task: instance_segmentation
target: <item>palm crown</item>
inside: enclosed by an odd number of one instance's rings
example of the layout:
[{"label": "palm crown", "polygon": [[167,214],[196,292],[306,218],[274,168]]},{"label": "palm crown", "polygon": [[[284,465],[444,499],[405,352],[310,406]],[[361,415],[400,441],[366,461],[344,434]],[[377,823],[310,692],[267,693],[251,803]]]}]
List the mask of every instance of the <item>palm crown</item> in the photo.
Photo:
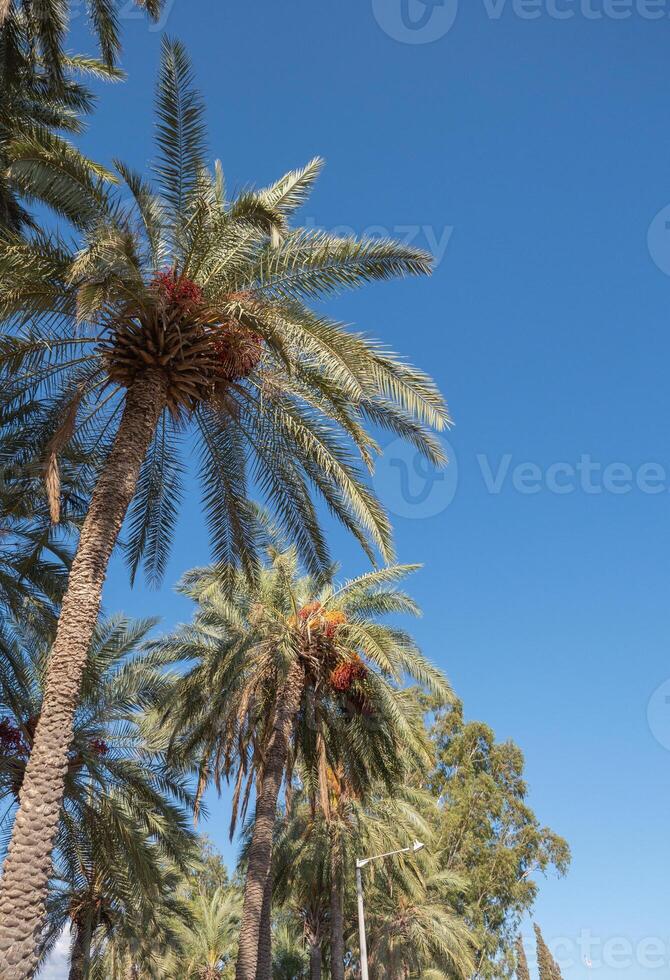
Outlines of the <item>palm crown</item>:
[{"label": "palm crown", "polygon": [[237,773],[236,800],[249,798],[242,792],[245,776],[251,780],[262,766],[273,721],[273,708],[295,663],[301,668],[300,710],[288,759],[289,770],[299,759],[303,781],[325,802],[329,794],[328,769],[345,766],[350,784],[362,795],[371,784],[383,782],[391,789],[411,770],[429,765],[431,758],[417,698],[403,686],[408,676],[427,689],[443,704],[453,699],[447,679],[424,657],[407,631],[380,621],[387,614],[418,613],[416,605],[397,585],[417,566],[395,566],[363,575],[339,586],[300,575],[296,551],[269,549],[267,566],[252,586],[239,571],[224,590],[219,568],[197,569],[185,575],[180,590],[199,604],[192,624],[154,643],[162,659],[192,666],[162,707],[176,757],[199,759],[202,783]]},{"label": "palm crown", "polygon": [[370,280],[429,271],[431,259],[421,251],[389,241],[341,239],[319,231],[288,230],[288,217],[305,199],[322,165],[317,159],[271,187],[227,201],[221,170],[206,172],[202,103],[192,87],[191,69],[180,44],[165,42],[158,91],[158,160],[155,167],[156,189],[119,163],[132,204],[82,172],[76,213],[82,236],[79,249],[39,235],[28,242],[9,236],[0,245],[0,268],[5,284],[0,311],[13,325],[1,344],[4,367],[24,377],[20,398],[45,391],[63,410],[63,442],[81,427],[93,441],[113,429],[125,391],[141,373],[154,368],[165,382],[165,407],[143,470],[130,523],[128,554],[133,571],[144,557],[151,575],[161,574],[181,486],[182,466],[177,449],[187,423],[194,427],[209,519],[219,557],[243,556],[251,568],[254,559],[253,522],[245,503],[250,484],[273,504],[279,521],[292,535],[312,569],[326,560],[326,547],[309,491],[315,489],[370,553],[377,547],[386,558],[391,552],[389,520],[367,485],[352,450],[369,469],[378,446],[364,425],[382,426],[407,437],[436,463],[444,460],[441,448],[428,429],[444,427],[448,420],[443,401],[429,378],[383,351],[381,346],[310,310],[305,303]]}]

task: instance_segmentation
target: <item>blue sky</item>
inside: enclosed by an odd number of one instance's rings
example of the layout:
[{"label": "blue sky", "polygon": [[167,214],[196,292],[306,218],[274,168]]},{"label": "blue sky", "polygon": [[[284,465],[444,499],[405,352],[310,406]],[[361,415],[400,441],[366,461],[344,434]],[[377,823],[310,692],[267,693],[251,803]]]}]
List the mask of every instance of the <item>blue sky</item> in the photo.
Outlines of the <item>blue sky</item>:
[{"label": "blue sky", "polygon": [[[408,237],[437,253],[433,279],[377,286],[329,303],[330,312],[380,337],[437,376],[457,423],[448,438],[453,464],[444,480],[416,471],[412,454],[392,446],[376,480],[396,519],[399,557],[426,563],[412,587],[426,614],[415,630],[427,654],[447,671],[470,716],[490,722],[501,739],[513,738],[525,751],[531,802],[541,820],[568,838],[575,854],[568,878],[543,882],[536,913],[548,939],[557,945],[565,978],[637,979],[670,975],[670,925],[666,915],[670,783],[670,686],[668,587],[670,455],[667,437],[670,279],[670,124],[668,89],[670,5],[662,0],[464,0],[425,5],[419,0],[286,1],[176,0],[167,12],[166,29],[188,43],[207,102],[213,155],[222,158],[231,187],[266,182],[319,153],[328,164],[302,220],[312,224]],[[151,159],[151,99],[161,33],[130,17],[124,21],[126,84],[105,88],[84,148],[103,162],[119,155],[140,169]],[[161,616],[167,628],[190,613],[170,589],[184,570],[207,559],[206,537],[195,498],[185,506],[164,590],[130,589],[117,561],[106,591],[106,609]],[[335,528],[332,543],[347,575],[361,572],[365,561]],[[224,848],[227,808],[212,800],[207,832]]]}]

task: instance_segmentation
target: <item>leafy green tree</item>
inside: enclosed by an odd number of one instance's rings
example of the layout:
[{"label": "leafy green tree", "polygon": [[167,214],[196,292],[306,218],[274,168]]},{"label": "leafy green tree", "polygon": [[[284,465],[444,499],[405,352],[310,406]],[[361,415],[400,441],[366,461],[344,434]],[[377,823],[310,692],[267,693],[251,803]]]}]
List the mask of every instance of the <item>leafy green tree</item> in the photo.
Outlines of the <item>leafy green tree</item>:
[{"label": "leafy green tree", "polygon": [[[0,237],[0,316],[7,330],[0,338],[0,371],[15,379],[18,400],[43,400],[60,407],[63,423],[53,445],[53,458],[83,428],[108,448],[82,529],[52,651],[47,691],[23,788],[0,889],[0,961],[9,980],[31,972],[46,892],[51,848],[56,834],[77,699],[109,561],[130,504],[128,555],[133,572],[144,560],[154,580],[163,573],[182,485],[178,444],[187,429],[198,438],[206,511],[217,557],[228,569],[237,559],[251,578],[259,574],[258,523],[247,498],[250,457],[255,485],[274,506],[275,517],[294,540],[309,569],[322,570],[330,562],[311,494],[316,491],[371,555],[391,556],[391,525],[354,458],[371,467],[377,448],[365,425],[381,426],[404,436],[436,463],[444,458],[430,427],[443,428],[448,421],[444,403],[431,380],[362,336],[310,310],[305,303],[369,281],[429,271],[430,256],[392,241],[341,239],[322,232],[288,229],[288,217],[304,200],[321,166],[317,160],[267,189],[227,201],[220,167],[213,176],[206,171],[202,102],[193,88],[191,67],[181,45],[165,41],[158,88],[158,190],[122,165],[118,167],[135,201],[131,208],[100,183],[82,175],[78,210],[83,239],[73,250],[63,241],[42,235]],[[52,481],[51,503],[58,508]]]},{"label": "leafy green tree", "polygon": [[11,622],[20,622],[24,630],[30,629],[36,637],[50,632],[55,624],[59,604],[65,589],[71,554],[68,539],[75,531],[86,510],[85,486],[71,453],[62,466],[62,507],[59,526],[53,525],[43,490],[44,463],[37,452],[34,440],[36,427],[42,428],[47,421],[37,405],[31,404],[18,407],[11,412],[6,411],[3,398],[0,404],[0,671],[10,667],[8,646],[11,642]]},{"label": "leafy green tree", "polygon": [[518,936],[515,944],[516,954],[516,976],[517,980],[531,980],[529,968],[524,946],[521,936]]},{"label": "leafy green tree", "polygon": [[514,944],[521,916],[532,908],[537,892],[537,885],[531,876],[536,872],[546,873],[552,868],[563,875],[569,862],[569,849],[565,841],[546,827],[542,827],[527,802],[527,789],[523,776],[524,762],[522,752],[512,742],[498,743],[491,729],[485,723],[464,723],[461,704],[437,712],[432,730],[438,763],[428,785],[440,804],[439,828],[444,869],[461,873],[470,883],[459,907],[474,931],[479,949],[476,976],[496,979],[512,976],[515,967]]},{"label": "leafy green tree", "polygon": [[560,970],[553,957],[545,941],[539,926],[534,923],[534,929],[536,937],[537,958],[539,974],[539,980],[562,980],[562,976]]},{"label": "leafy green tree", "polygon": [[173,748],[187,758],[199,758],[201,787],[235,773],[234,811],[245,808],[254,782],[257,795],[248,859],[237,980],[256,977],[265,888],[270,870],[278,797],[283,781],[290,788],[295,763],[302,760],[309,790],[326,805],[328,769],[343,764],[353,790],[362,792],[375,780],[384,781],[391,791],[413,769],[424,770],[431,758],[417,697],[402,687],[408,676],[445,702],[452,695],[445,677],[424,658],[407,632],[379,621],[385,614],[417,612],[414,602],[396,586],[414,566],[394,566],[364,575],[339,587],[300,573],[297,551],[269,549],[269,564],[252,584],[240,571],[222,587],[220,567],[188,573],[181,590],[199,603],[193,624],[158,644],[161,656],[194,664],[164,712],[174,733]]}]

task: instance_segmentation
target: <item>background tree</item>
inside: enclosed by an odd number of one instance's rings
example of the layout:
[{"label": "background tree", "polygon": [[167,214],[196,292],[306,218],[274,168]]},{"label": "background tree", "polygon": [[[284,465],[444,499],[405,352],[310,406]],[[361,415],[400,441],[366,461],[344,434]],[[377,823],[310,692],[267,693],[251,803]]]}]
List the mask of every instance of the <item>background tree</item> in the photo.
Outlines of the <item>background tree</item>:
[{"label": "background tree", "polygon": [[173,951],[167,955],[162,965],[162,976],[167,980],[222,980],[233,976],[236,955],[241,914],[241,893],[228,884],[210,891],[204,889],[190,897],[187,908],[187,918],[177,918],[174,923],[175,939]]},{"label": "background tree", "polygon": [[305,980],[308,976],[308,957],[300,931],[294,920],[287,916],[279,915],[275,921],[274,929],[272,974],[273,980]]},{"label": "background tree", "polygon": [[[17,399],[46,399],[62,413],[63,425],[52,447],[51,471],[61,450],[83,425],[110,446],[91,499],[62,606],[44,702],[22,791],[24,801],[40,799],[40,806],[22,806],[17,814],[0,890],[0,955],[7,978],[25,976],[32,968],[63,789],[75,707],[109,560],[131,501],[128,552],[133,571],[144,559],[155,579],[162,573],[180,494],[182,467],[175,447],[188,422],[200,438],[206,507],[217,560],[240,560],[251,578],[258,572],[257,525],[247,499],[248,456],[255,460],[255,478],[311,569],[324,569],[329,559],[310,494],[316,490],[370,554],[391,555],[390,522],[351,455],[352,444],[369,467],[377,447],[364,425],[372,423],[406,436],[434,462],[443,462],[443,451],[428,427],[443,428],[449,420],[441,397],[428,377],[388,355],[377,345],[310,311],[304,303],[373,280],[429,271],[429,255],[391,241],[340,239],[322,232],[288,230],[288,215],[302,203],[321,166],[316,161],[270,188],[227,203],[220,168],[211,176],[204,168],[203,106],[192,86],[191,69],[182,46],[165,41],[159,79],[157,196],[151,186],[120,164],[119,169],[136,201],[130,211],[96,181],[82,177],[78,207],[84,238],[78,250],[36,234],[27,242],[10,235],[0,240],[0,315],[8,330],[0,340],[0,369],[17,380]],[[57,512],[58,500],[52,484],[51,505]]]},{"label": "background tree", "polygon": [[[165,860],[165,842],[160,819],[156,819],[156,831],[151,838],[128,805],[113,791],[91,802],[87,821],[80,823],[64,816],[65,827],[57,848],[53,880],[47,906],[47,933],[42,949],[42,958],[48,954],[55,940],[68,928],[72,937],[69,980],[87,980],[98,971],[107,945],[140,946],[150,936],[155,952],[175,945],[177,938],[176,924],[185,922],[190,911],[175,892],[180,876]],[[179,861],[183,865],[190,855],[189,838],[185,834]],[[175,829],[172,825],[167,831],[172,837],[174,845]]]},{"label": "background tree", "polygon": [[540,927],[534,923],[534,929],[536,937],[537,958],[539,974],[539,980],[561,980],[562,976],[561,972],[544,940]]},{"label": "background tree", "polygon": [[554,868],[560,875],[566,871],[569,861],[569,850],[565,841],[548,828],[542,827],[526,801],[527,789],[523,776],[524,760],[520,749],[512,743],[497,743],[491,729],[480,722],[464,723],[461,704],[438,712],[431,730],[437,754],[437,766],[429,782],[430,790],[440,802],[440,842],[445,870],[461,872],[470,884],[458,907],[474,931],[479,948],[477,976],[496,979],[512,976],[515,968],[514,945],[521,916],[532,908],[537,892],[537,886],[531,875]]},{"label": "background tree", "polygon": [[449,872],[431,872],[431,866],[436,864],[428,853],[418,865],[400,862],[395,866],[389,865],[376,872],[373,888],[369,890],[367,902],[370,935],[369,952],[371,976],[385,976],[392,980],[403,980],[411,976],[426,976],[429,971],[434,980],[471,977],[474,963],[472,938],[465,921],[455,909],[455,898],[462,885],[460,878]]},{"label": "background tree", "polygon": [[[125,937],[145,935],[162,906],[169,907],[174,887],[174,875],[165,864],[184,869],[192,856],[193,837],[188,818],[192,800],[183,777],[175,774],[147,738],[142,711],[163,699],[172,679],[138,649],[156,622],[152,620],[132,622],[116,616],[98,625],[88,660],[69,758],[47,909],[48,928],[42,950],[43,956],[66,925],[71,925],[74,938],[72,977],[87,976],[92,952],[102,939],[122,930]],[[38,642],[32,629],[26,639],[16,623],[0,657],[0,798],[4,803],[3,828],[8,827],[20,792],[42,704],[49,651],[49,633]]]},{"label": "background tree", "polygon": [[522,937],[518,936],[515,944],[516,954],[516,976],[517,980],[531,980],[529,968]]},{"label": "background tree", "polygon": [[425,771],[431,760],[418,699],[403,688],[408,676],[444,701],[452,696],[447,680],[424,658],[407,632],[379,621],[385,614],[417,612],[414,602],[396,586],[413,566],[395,566],[364,575],[339,587],[302,574],[295,548],[280,552],[271,546],[266,568],[253,584],[239,571],[228,588],[221,587],[221,569],[196,570],[186,576],[181,590],[199,603],[193,624],[156,645],[163,657],[194,664],[163,711],[173,732],[173,752],[198,760],[202,785],[235,774],[234,819],[240,800],[243,814],[254,781],[257,795],[248,859],[237,977],[255,977],[265,888],[269,874],[279,792],[284,779],[290,789],[294,766],[301,760],[312,794],[328,810],[328,770],[343,766],[354,791],[362,792],[375,781],[385,781],[390,793],[410,770]]}]

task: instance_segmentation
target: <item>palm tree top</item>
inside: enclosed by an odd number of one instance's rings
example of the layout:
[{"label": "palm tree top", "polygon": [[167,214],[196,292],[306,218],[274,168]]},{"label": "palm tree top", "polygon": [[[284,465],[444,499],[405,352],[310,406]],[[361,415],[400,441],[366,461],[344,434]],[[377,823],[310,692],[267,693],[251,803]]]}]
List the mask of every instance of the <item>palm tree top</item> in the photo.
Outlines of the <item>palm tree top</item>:
[{"label": "palm tree top", "polygon": [[[138,378],[153,375],[166,404],[143,469],[128,526],[127,553],[133,576],[143,561],[152,580],[161,579],[183,486],[182,444],[193,436],[216,559],[239,560],[249,574],[260,568],[258,522],[247,498],[259,494],[312,571],[328,567],[329,557],[313,492],[358,540],[370,557],[392,558],[391,523],[367,480],[380,449],[372,431],[381,429],[404,437],[437,465],[446,461],[435,432],[450,424],[447,409],[433,380],[361,333],[351,331],[308,305],[363,283],[431,271],[430,255],[392,240],[342,239],[322,231],[289,227],[290,216],[305,201],[323,163],[318,158],[266,188],[228,199],[221,165],[208,171],[204,110],[184,47],[165,39],[157,91],[157,157],[151,182],[116,162],[125,190],[112,187],[67,153],[61,157],[61,209],[76,224],[77,240],[36,233],[27,240],[9,233],[0,239],[1,317],[6,329],[0,340],[0,370],[16,379],[16,399],[47,398],[61,412],[62,428],[51,444],[51,458],[80,433],[95,447],[107,444],[115,431],[125,395]],[[23,167],[30,152],[15,149],[13,168]]]}]

